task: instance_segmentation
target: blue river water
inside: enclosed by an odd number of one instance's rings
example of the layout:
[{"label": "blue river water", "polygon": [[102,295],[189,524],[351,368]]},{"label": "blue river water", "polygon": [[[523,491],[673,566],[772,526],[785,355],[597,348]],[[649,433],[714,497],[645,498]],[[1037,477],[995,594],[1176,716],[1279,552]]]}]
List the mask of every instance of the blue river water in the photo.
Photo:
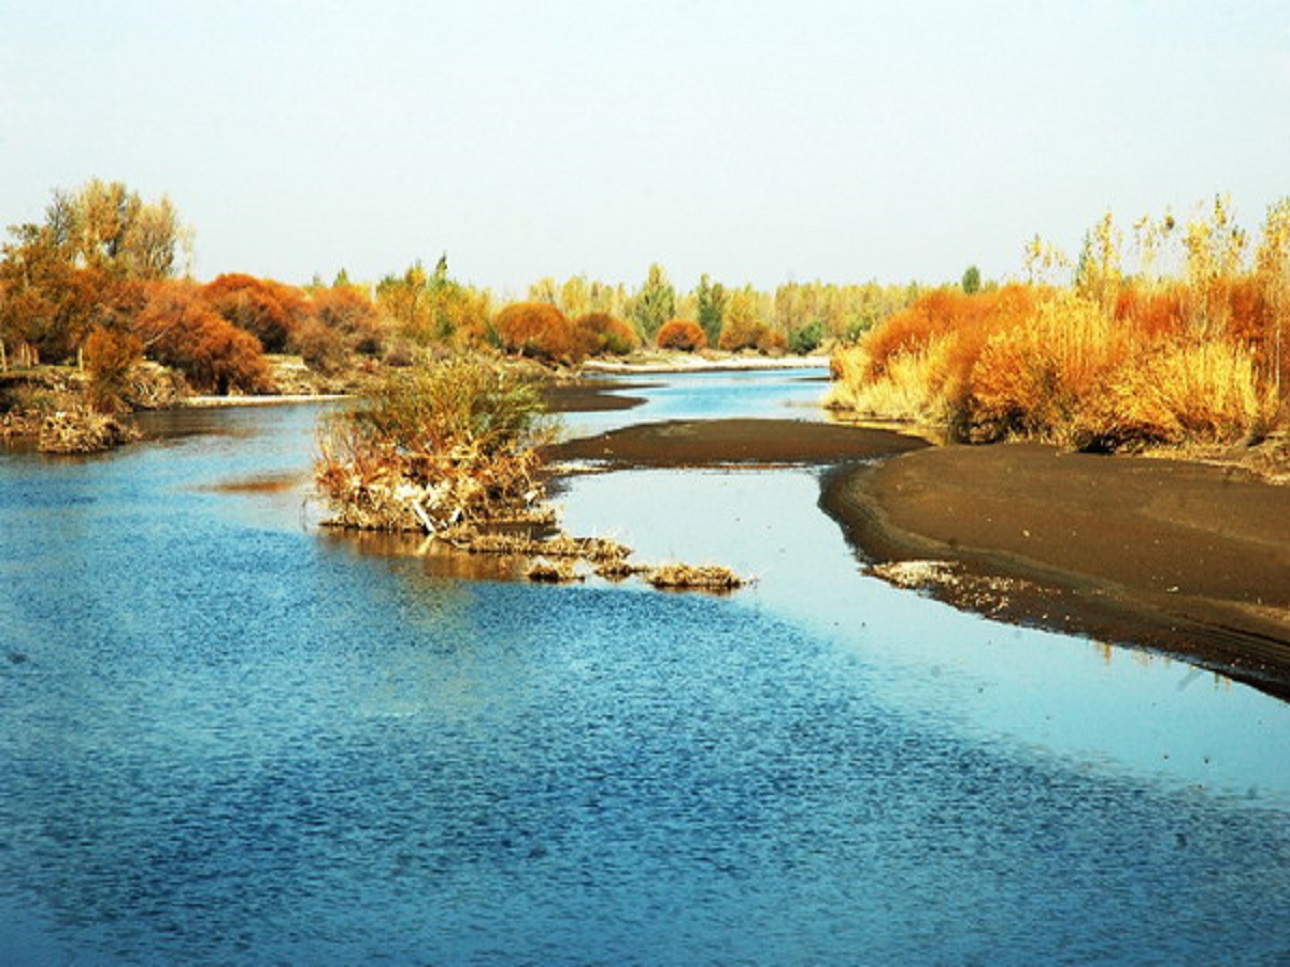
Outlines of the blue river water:
[{"label": "blue river water", "polygon": [[[657,593],[634,582],[553,587],[447,577],[420,557],[318,530],[305,496],[317,407],[192,412],[169,421],[166,438],[87,460],[0,453],[0,964],[1290,964],[1290,706],[1182,663],[1098,643],[992,623],[871,579],[821,510],[815,470],[634,471],[576,477],[559,497],[570,532],[619,536],[647,560],[721,561],[758,579],[731,597]],[[820,387],[792,374],[652,376],[645,408],[568,418],[574,433],[642,419],[749,414],[807,418]]]}]

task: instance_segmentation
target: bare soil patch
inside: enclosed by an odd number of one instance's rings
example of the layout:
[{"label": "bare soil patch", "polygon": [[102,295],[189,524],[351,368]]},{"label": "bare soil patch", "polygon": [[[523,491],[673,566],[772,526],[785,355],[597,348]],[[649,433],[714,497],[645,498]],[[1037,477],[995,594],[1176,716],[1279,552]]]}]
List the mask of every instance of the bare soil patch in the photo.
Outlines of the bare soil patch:
[{"label": "bare soil patch", "polygon": [[1290,487],[1272,485],[1241,469],[1175,461],[1069,453],[1034,443],[979,447],[956,446],[922,450],[876,466],[840,468],[827,478],[821,503],[870,563],[929,561],[950,567],[947,580],[935,580],[936,568],[922,586],[951,603],[1004,618],[1173,652],[1284,697],[1290,697]]},{"label": "bare soil patch", "polygon": [[926,447],[926,441],[892,431],[845,425],[774,419],[725,419],[715,420],[673,421],[633,426],[589,438],[563,442],[545,449],[544,458],[555,463],[580,461],[599,462],[618,467],[704,467],[736,464],[753,465],[831,464],[848,461],[871,460]]}]

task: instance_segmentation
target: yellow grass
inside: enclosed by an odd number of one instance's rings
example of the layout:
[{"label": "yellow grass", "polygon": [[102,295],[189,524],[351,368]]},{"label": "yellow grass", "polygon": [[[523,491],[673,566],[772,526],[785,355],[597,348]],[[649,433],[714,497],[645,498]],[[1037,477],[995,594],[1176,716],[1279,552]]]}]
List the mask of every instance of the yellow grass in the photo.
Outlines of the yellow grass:
[{"label": "yellow grass", "polygon": [[[1276,396],[1256,351],[1234,338],[1213,335],[1208,340],[1188,332],[1150,332],[1116,317],[1111,310],[1068,290],[1049,294],[1031,305],[1019,300],[1016,313],[999,313],[955,325],[952,317],[933,317],[938,303],[917,307],[900,320],[902,340],[878,332],[875,339],[835,353],[830,405],[872,417],[947,422],[963,437],[978,441],[1018,435],[1085,449],[1133,448],[1152,443],[1228,442],[1259,437],[1275,423]],[[969,319],[959,300],[942,300],[952,310]],[[895,345],[884,358],[874,355]],[[916,323],[926,326],[917,339]]]},{"label": "yellow grass", "polygon": [[915,422],[938,422],[947,418],[948,399],[945,394],[945,361],[951,342],[950,337],[936,337],[923,347],[905,350],[887,359],[880,376],[868,376],[874,369],[869,353],[861,346],[841,350],[833,356],[834,369],[841,374],[833,383],[826,404],[834,408],[849,410],[861,415]]}]

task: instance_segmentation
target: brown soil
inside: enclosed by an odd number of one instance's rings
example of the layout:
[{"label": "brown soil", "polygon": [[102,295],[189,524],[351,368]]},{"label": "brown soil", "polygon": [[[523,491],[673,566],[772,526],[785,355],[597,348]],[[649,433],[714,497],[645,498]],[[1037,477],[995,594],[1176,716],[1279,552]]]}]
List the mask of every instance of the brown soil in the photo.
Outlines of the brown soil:
[{"label": "brown soil", "polygon": [[1163,460],[1067,453],[1036,444],[930,448],[871,467],[838,468],[826,481],[822,504],[842,525],[850,540],[872,562],[931,560],[956,562],[974,579],[930,581],[931,591],[951,603],[1008,619],[1169,651],[1284,697],[1290,697],[1290,487],[1270,485],[1242,469]]},{"label": "brown soil", "polygon": [[543,457],[556,462],[595,461],[621,467],[700,467],[736,464],[751,465],[823,464],[876,459],[928,446],[924,440],[891,431],[844,425],[782,420],[744,419],[676,421],[633,426],[591,438],[568,441],[548,448]]},{"label": "brown soil", "polygon": [[[643,404],[646,399],[630,395],[631,390],[648,387],[649,383],[631,383],[616,381],[611,384],[595,379],[582,379],[566,382],[553,382],[542,385],[541,397],[549,413],[570,413],[627,410]],[[628,395],[623,395],[623,391],[628,391]]]}]

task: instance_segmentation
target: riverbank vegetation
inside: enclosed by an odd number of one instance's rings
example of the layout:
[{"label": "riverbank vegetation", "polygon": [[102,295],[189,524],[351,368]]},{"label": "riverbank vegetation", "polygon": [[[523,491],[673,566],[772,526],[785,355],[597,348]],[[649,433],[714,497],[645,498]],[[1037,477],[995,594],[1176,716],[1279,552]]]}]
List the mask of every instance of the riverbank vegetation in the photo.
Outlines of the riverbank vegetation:
[{"label": "riverbank vegetation", "polygon": [[458,524],[532,519],[545,492],[536,474],[539,463],[537,448],[549,439],[549,425],[543,418],[536,388],[510,370],[476,359],[462,357],[394,373],[372,391],[364,404],[333,416],[323,426],[315,481],[334,512],[333,525],[362,529],[424,531],[432,535]]},{"label": "riverbank vegetation", "polygon": [[[6,434],[23,433],[55,412],[119,417],[134,409],[171,404],[177,394],[352,393],[380,380],[382,372],[461,353],[525,357],[551,368],[577,367],[589,359],[626,356],[642,349],[771,354],[812,353],[853,338],[917,297],[918,286],[787,284],[771,292],[722,285],[705,275],[690,293],[675,289],[662,265],[650,265],[638,287],[575,276],[563,281],[539,279],[517,300],[451,278],[445,256],[429,270],[419,260],[378,280],[353,281],[342,268],[330,284],[317,277],[304,286],[232,272],[202,284],[190,276],[192,234],[169,199],[146,200],[122,183],[94,180],[73,191],[56,190],[41,222],[11,226],[0,257],[0,375],[75,368],[66,392],[79,394],[74,406],[61,399],[57,410],[15,410],[35,396],[0,392]],[[152,391],[157,366],[165,369],[167,392]]]},{"label": "riverbank vegetation", "polygon": [[[1285,423],[1290,364],[1284,343],[1290,297],[1290,199],[1271,207],[1252,255],[1249,236],[1233,220],[1229,203],[1221,198],[1184,225],[1172,216],[1140,219],[1133,227],[1133,262],[1123,257],[1124,233],[1108,212],[1089,232],[1074,264],[1038,238],[1027,247],[1027,281],[973,291],[944,288],[924,295],[833,356],[832,405],[868,415],[947,425],[958,438],[979,442],[1015,437],[1043,440],[1085,450],[1117,450],[1164,444],[1255,442]],[[1057,284],[1064,268],[1072,272],[1068,284]]]},{"label": "riverbank vegetation", "polygon": [[562,583],[582,579],[589,571],[612,581],[639,574],[656,587],[731,592],[746,583],[727,568],[678,565],[649,566],[630,562],[631,549],[609,538],[576,538],[557,530],[555,510],[547,503],[542,447],[554,440],[555,425],[545,416],[536,388],[514,368],[474,356],[458,356],[430,366],[392,372],[358,404],[332,415],[321,427],[315,471],[316,487],[333,514],[325,523],[333,528],[421,533],[463,553],[497,555],[528,561],[524,573],[533,582]]}]

